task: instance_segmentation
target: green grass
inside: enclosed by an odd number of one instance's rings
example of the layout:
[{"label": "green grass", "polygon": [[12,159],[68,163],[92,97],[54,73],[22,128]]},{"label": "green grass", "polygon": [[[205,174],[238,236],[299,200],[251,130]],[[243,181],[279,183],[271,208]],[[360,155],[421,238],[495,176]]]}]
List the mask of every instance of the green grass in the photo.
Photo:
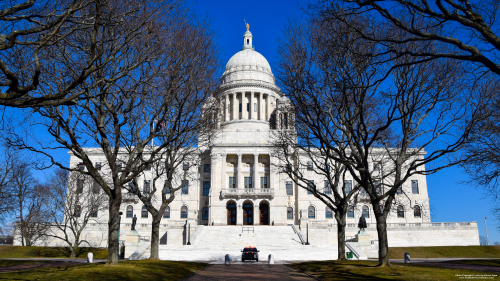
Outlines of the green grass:
[{"label": "green grass", "polygon": [[54,263],[51,261],[44,261],[26,260],[0,260],[0,267],[6,267],[20,265],[29,264],[33,264],[50,263]]},{"label": "green grass", "polygon": [[439,247],[389,247],[389,257],[392,259],[404,259],[404,253],[408,252],[411,258],[500,258],[500,246],[443,246]]},{"label": "green grass", "polygon": [[464,270],[435,267],[427,267],[416,264],[394,264],[390,267],[377,267],[378,262],[372,261],[324,261],[320,262],[309,262],[296,264],[292,264],[293,267],[297,266],[298,268],[323,280],[351,280],[355,279],[360,280],[458,280],[458,275],[481,275],[488,274],[499,275],[496,273],[490,273],[483,271]]},{"label": "green grass", "polygon": [[[69,253],[68,248],[64,247],[44,247],[32,246],[28,247],[16,246],[0,246],[0,258],[61,258],[65,258],[69,257]],[[79,254],[76,258],[86,258],[88,252],[92,252],[94,259],[103,259],[107,258],[107,249],[103,248],[91,248],[83,247],[79,249]]]},{"label": "green grass", "polygon": [[84,264],[73,266],[63,266],[4,273],[0,273],[0,280],[76,280],[80,281],[109,280],[123,281],[150,280],[177,280],[207,266],[207,264],[201,263],[185,262],[141,260],[143,261],[124,261],[115,266],[110,266],[103,263],[95,264]]},{"label": "green grass", "polygon": [[470,265],[476,265],[491,266],[500,267],[500,259],[496,259],[480,260],[468,260],[464,259],[466,260],[459,260],[447,261],[447,263],[467,264]]}]

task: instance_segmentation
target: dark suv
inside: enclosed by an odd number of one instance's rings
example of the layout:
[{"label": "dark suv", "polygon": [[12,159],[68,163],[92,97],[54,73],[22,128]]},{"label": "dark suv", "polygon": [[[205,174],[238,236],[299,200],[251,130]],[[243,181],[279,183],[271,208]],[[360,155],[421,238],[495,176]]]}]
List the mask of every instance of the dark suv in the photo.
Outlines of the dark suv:
[{"label": "dark suv", "polygon": [[258,261],[258,252],[259,252],[255,247],[251,247],[251,246],[249,247],[245,247],[242,251],[242,261],[249,260],[253,260]]}]

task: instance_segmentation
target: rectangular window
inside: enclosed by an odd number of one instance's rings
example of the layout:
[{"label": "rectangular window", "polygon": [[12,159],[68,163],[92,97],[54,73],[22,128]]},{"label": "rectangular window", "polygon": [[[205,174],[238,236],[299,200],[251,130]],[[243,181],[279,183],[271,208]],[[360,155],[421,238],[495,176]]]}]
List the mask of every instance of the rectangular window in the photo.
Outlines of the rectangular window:
[{"label": "rectangular window", "polygon": [[412,193],[415,194],[419,194],[418,180],[412,180],[411,183],[412,189]]},{"label": "rectangular window", "polygon": [[188,162],[184,162],[183,165],[183,170],[185,171],[189,170],[189,163]]},{"label": "rectangular window", "polygon": [[245,189],[249,188],[252,188],[252,177],[245,177],[244,180],[244,187]]},{"label": "rectangular window", "polygon": [[382,166],[383,165],[379,162],[375,162],[377,163],[374,163],[374,171],[380,171]]},{"label": "rectangular window", "polygon": [[101,162],[96,162],[95,165],[96,170],[101,170]]},{"label": "rectangular window", "polygon": [[95,194],[99,194],[101,188],[97,181],[94,181],[93,184],[93,193]]},{"label": "rectangular window", "polygon": [[144,185],[143,190],[144,194],[149,194],[151,191],[150,180],[144,180]]},{"label": "rectangular window", "polygon": [[118,171],[122,171],[123,170],[122,163],[116,163],[116,167]]},{"label": "rectangular window", "polygon": [[247,112],[250,112],[250,103],[247,103]]},{"label": "rectangular window", "polygon": [[344,184],[345,192],[347,194],[349,194],[352,190],[352,180],[346,180]]},{"label": "rectangular window", "polygon": [[232,189],[236,188],[236,178],[234,177],[229,177],[229,188],[234,188]]},{"label": "rectangular window", "polygon": [[288,220],[292,220],[293,218],[293,209],[290,207],[288,207],[287,210],[287,218]]},{"label": "rectangular window", "polygon": [[79,194],[83,193],[83,183],[84,183],[83,179],[78,179],[77,182],[77,188],[76,192]]},{"label": "rectangular window", "polygon": [[330,184],[327,180],[325,180],[325,184],[324,191],[325,194],[332,194],[332,190]]},{"label": "rectangular window", "polygon": [[382,187],[380,182],[376,181],[375,183],[374,181],[375,191],[376,189],[376,194],[379,195],[383,194],[383,192]]},{"label": "rectangular window", "polygon": [[313,194],[312,190],[314,189],[314,180],[313,180],[307,183],[307,191],[308,189],[307,193],[309,194]]},{"label": "rectangular window", "polygon": [[242,103],[239,103],[239,112],[242,112]]},{"label": "rectangular window", "polygon": [[263,189],[268,188],[267,179],[267,177],[262,177],[260,178],[261,188]]},{"label": "rectangular window", "polygon": [[148,164],[146,167],[147,168],[144,170],[149,171],[151,170],[151,164]]},{"label": "rectangular window", "polygon": [[312,162],[308,162],[307,165],[307,170],[309,171],[313,171],[313,163]]},{"label": "rectangular window", "polygon": [[399,186],[396,193],[398,194],[402,194],[402,188],[403,187]]},{"label": "rectangular window", "polygon": [[204,181],[203,184],[203,194],[204,196],[208,196],[209,195],[210,187],[210,181]]},{"label": "rectangular window", "polygon": [[182,194],[188,194],[189,190],[189,180],[183,180],[182,185]]},{"label": "rectangular window", "polygon": [[257,112],[257,103],[254,103],[254,112]]},{"label": "rectangular window", "polygon": [[290,164],[286,164],[285,171],[285,172],[289,173],[293,171],[292,169],[292,165]]},{"label": "rectangular window", "polygon": [[292,181],[287,181],[286,184],[286,191],[287,195],[291,195],[289,196],[293,195],[293,186]]},{"label": "rectangular window", "polygon": [[210,172],[211,171],[210,168],[210,164],[204,164],[203,170],[205,171],[203,172]]}]

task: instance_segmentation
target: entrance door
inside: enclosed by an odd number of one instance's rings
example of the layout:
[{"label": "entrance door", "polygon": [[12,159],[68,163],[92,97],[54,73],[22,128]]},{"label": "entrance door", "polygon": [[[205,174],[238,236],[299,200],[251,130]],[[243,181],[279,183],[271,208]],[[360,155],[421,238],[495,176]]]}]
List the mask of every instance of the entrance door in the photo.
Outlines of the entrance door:
[{"label": "entrance door", "polygon": [[227,225],[236,225],[236,205],[235,203],[231,203],[227,205]]},{"label": "entrance door", "polygon": [[269,225],[269,205],[265,203],[261,203],[259,206],[260,216],[260,225]]},{"label": "entrance door", "polygon": [[253,205],[249,203],[245,203],[243,206],[243,225],[253,225]]}]

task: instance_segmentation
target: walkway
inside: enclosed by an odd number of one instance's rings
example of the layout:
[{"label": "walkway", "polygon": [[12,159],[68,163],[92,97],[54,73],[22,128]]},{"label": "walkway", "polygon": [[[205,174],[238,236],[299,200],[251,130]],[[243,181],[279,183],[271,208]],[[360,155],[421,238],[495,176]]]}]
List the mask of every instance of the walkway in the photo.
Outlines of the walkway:
[{"label": "walkway", "polygon": [[253,280],[251,281],[260,280],[299,280],[310,281],[314,279],[301,272],[294,270],[288,266],[282,265],[251,264],[250,264],[234,264],[230,265],[212,265],[200,271],[185,280],[193,281],[202,280],[223,280],[232,281],[230,280],[238,281]]}]

